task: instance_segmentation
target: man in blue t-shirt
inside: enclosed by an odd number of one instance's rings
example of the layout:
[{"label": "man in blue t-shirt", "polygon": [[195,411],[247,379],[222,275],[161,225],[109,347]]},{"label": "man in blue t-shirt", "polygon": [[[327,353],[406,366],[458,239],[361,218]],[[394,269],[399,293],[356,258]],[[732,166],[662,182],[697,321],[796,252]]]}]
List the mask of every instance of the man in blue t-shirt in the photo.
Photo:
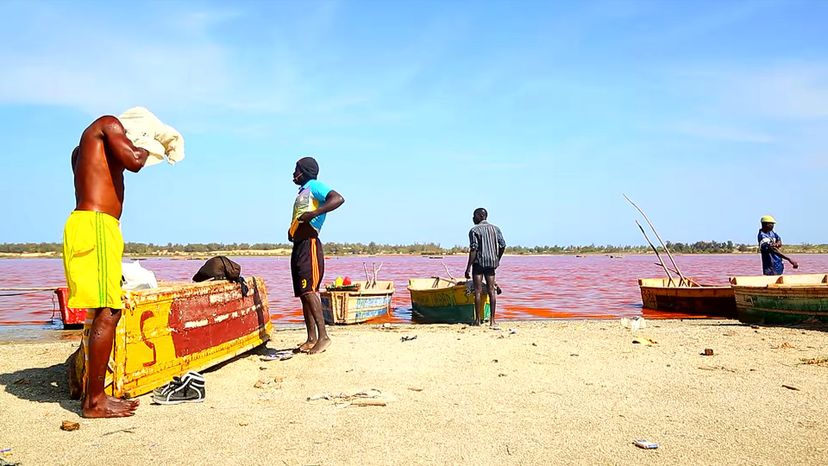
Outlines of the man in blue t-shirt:
[{"label": "man in blue t-shirt", "polygon": [[311,157],[304,157],[297,162],[292,179],[300,188],[294,203],[292,221],[288,233],[288,238],[293,244],[290,266],[295,296],[300,298],[303,310],[303,315],[307,331],[307,340],[298,347],[299,351],[314,354],[324,351],[330,344],[330,340],[326,332],[321,303],[318,292],[324,271],[324,253],[318,236],[326,217],[326,213],[336,209],[345,202],[342,196],[317,179],[319,168],[317,162]]},{"label": "man in blue t-shirt", "polygon": [[762,260],[763,275],[782,275],[784,271],[784,266],[783,259],[789,261],[795,270],[799,266],[797,262],[782,254],[779,250],[782,245],[781,237],[773,231],[776,221],[771,215],[765,215],[760,219],[761,227],[758,234],[758,238],[759,248]]}]

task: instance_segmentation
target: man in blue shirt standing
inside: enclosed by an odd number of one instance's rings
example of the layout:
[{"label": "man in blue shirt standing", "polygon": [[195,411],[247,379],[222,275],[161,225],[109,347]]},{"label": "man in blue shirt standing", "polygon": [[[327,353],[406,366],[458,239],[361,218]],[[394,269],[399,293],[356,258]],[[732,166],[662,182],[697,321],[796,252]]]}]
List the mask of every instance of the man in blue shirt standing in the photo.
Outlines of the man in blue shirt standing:
[{"label": "man in blue shirt standing", "polygon": [[290,266],[295,296],[300,298],[307,331],[307,340],[298,347],[299,351],[314,354],[324,351],[330,344],[330,340],[326,332],[321,303],[318,292],[324,271],[324,253],[318,236],[326,217],[326,213],[334,210],[344,203],[343,197],[323,183],[317,180],[319,169],[317,162],[311,157],[305,157],[297,161],[293,176],[293,182],[300,186],[294,205],[291,225],[287,237],[293,244]]},{"label": "man in blue shirt standing", "polygon": [[789,261],[795,270],[798,268],[798,263],[794,260],[782,254],[779,249],[782,245],[781,237],[773,231],[776,222],[774,218],[768,214],[760,218],[761,226],[758,235],[758,240],[760,252],[762,260],[763,275],[782,275],[784,271],[784,266],[783,259]]}]

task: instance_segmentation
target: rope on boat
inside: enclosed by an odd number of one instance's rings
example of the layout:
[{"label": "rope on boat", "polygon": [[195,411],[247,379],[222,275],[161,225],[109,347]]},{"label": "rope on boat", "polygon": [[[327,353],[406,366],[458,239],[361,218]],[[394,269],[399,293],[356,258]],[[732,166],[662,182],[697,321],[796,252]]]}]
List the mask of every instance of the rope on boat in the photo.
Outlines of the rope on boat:
[{"label": "rope on boat", "polygon": [[50,292],[52,304],[52,314],[50,319],[55,319],[58,308],[55,292],[59,288],[55,287],[0,287],[0,292],[7,292],[5,293],[0,293],[0,297],[10,297],[34,294],[45,292]]},{"label": "rope on boat", "polygon": [[0,287],[0,297],[9,297],[26,295],[47,292],[53,293],[58,289],[54,287],[49,288],[45,287]]},{"label": "rope on boat", "polygon": [[[46,290],[41,290],[39,291],[27,291],[8,293],[4,293],[0,294],[0,297],[9,297],[27,295],[39,293],[40,293]],[[49,290],[52,291],[54,290]]]},{"label": "rope on boat", "polygon": [[47,291],[54,292],[58,287],[0,287],[0,291]]}]

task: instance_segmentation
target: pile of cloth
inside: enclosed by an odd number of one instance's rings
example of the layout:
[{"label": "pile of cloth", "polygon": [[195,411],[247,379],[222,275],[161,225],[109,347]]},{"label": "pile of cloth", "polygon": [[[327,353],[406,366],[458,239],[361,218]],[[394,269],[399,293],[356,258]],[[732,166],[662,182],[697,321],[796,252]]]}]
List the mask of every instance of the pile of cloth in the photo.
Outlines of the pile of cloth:
[{"label": "pile of cloth", "polygon": [[127,137],[132,141],[134,145],[147,150],[151,154],[144,166],[155,165],[165,160],[171,165],[184,159],[184,140],[180,133],[172,127],[163,123],[160,119],[144,107],[134,107],[127,110],[118,117],[125,129]]}]

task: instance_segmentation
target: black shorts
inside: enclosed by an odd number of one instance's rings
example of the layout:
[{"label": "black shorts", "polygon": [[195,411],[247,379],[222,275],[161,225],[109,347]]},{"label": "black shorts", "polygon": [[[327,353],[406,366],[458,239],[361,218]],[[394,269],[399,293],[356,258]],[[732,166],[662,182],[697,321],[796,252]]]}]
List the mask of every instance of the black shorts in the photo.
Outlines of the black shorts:
[{"label": "black shorts", "polygon": [[294,293],[297,298],[310,292],[314,292],[318,291],[324,272],[324,256],[322,244],[316,237],[294,242],[290,262]]},{"label": "black shorts", "polygon": [[495,276],[496,267],[483,267],[476,263],[472,264],[472,275],[488,275]]}]

